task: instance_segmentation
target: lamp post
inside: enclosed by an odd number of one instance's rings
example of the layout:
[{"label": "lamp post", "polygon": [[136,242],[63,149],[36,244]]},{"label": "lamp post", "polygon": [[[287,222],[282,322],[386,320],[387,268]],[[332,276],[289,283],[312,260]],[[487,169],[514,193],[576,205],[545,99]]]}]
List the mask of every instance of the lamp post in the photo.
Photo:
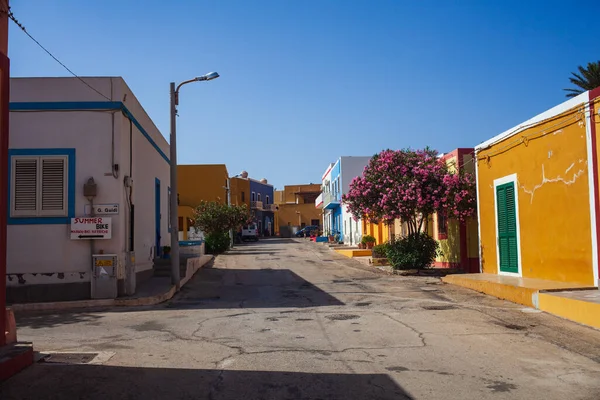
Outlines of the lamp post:
[{"label": "lamp post", "polygon": [[170,170],[171,192],[170,206],[171,226],[171,281],[176,287],[177,292],[180,288],[180,263],[179,246],[178,207],[177,162],[176,137],[176,126],[177,106],[179,103],[179,89],[186,84],[199,81],[208,81],[218,78],[220,74],[212,72],[205,75],[185,81],[176,86],[175,82],[170,82],[170,126],[171,130],[170,137]]}]

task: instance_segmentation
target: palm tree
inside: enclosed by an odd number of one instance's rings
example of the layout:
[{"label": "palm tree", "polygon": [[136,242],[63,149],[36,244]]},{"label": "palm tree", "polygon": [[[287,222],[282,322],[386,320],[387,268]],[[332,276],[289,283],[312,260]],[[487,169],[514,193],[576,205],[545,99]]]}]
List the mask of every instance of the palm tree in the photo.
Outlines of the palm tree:
[{"label": "palm tree", "polygon": [[570,82],[582,89],[563,89],[568,92],[565,97],[574,97],[586,91],[600,87],[600,61],[596,62],[592,62],[588,63],[587,67],[578,66],[579,74],[574,72],[571,74],[574,76],[569,78]]}]

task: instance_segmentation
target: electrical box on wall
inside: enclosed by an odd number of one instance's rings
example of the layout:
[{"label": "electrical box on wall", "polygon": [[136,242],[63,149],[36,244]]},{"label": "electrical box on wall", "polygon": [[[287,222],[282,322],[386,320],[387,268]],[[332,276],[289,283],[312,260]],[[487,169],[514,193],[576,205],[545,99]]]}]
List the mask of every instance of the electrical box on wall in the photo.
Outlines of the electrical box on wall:
[{"label": "electrical box on wall", "polygon": [[116,254],[94,254],[92,257],[92,267],[91,298],[94,299],[113,299],[117,297],[117,273],[118,259]]},{"label": "electrical box on wall", "polygon": [[90,198],[91,197],[96,197],[97,195],[97,185],[94,180],[93,178],[89,178],[89,180],[84,185],[83,191],[84,193],[84,197]]}]

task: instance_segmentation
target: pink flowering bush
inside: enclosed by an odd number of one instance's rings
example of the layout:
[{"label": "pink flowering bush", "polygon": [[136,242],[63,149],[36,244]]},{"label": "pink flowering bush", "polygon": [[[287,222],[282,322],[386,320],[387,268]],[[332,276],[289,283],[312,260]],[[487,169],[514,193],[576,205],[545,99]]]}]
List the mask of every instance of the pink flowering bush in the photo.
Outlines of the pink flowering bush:
[{"label": "pink flowering bush", "polygon": [[413,234],[427,229],[427,221],[434,212],[445,212],[448,217],[460,220],[473,216],[476,208],[475,191],[475,180],[471,174],[450,172],[445,161],[439,158],[435,150],[426,148],[422,150],[385,150],[374,156],[364,170],[363,175],[355,178],[350,184],[348,194],[342,197],[355,219],[366,218],[372,222],[392,223],[397,218],[408,224],[409,234]]}]

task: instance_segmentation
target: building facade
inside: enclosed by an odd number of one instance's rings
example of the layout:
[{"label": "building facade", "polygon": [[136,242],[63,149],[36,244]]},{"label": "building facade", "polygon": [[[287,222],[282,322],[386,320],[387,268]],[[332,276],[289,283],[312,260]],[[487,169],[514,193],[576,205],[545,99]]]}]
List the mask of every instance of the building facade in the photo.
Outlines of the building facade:
[{"label": "building facade", "polygon": [[193,241],[203,239],[203,234],[195,229],[194,224],[194,211],[201,201],[215,201],[224,204],[228,202],[228,194],[229,180],[227,168],[224,164],[208,164],[206,165],[178,165],[178,214],[179,240],[186,241]]},{"label": "building facade", "polygon": [[[111,254],[118,258],[114,269],[119,283],[119,294],[134,293],[137,284],[153,275],[153,259],[161,253],[162,246],[170,244],[169,197],[169,146],[122,77],[101,78],[81,78],[101,94],[96,92],[76,78],[12,78],[11,83],[8,204],[7,296],[10,302],[56,301],[89,299],[92,280],[92,254]],[[102,217],[101,228],[108,230],[101,235],[73,234],[75,218]]]},{"label": "building facade", "polygon": [[494,274],[598,286],[598,233],[600,229],[597,216],[600,210],[598,191],[598,117],[600,89],[595,89],[567,101],[475,147],[478,204],[480,268],[482,272]]},{"label": "building facade", "polygon": [[[439,242],[441,252],[436,258],[434,266],[444,268],[458,268],[462,269],[466,272],[479,272],[478,237],[477,221],[475,217],[461,222],[436,212],[429,221],[428,231],[431,236]],[[475,174],[475,165],[473,156],[474,152],[474,148],[458,148],[449,153],[443,154],[439,157],[447,164],[450,173],[463,173]]]},{"label": "building facade", "polygon": [[286,185],[282,191],[275,191],[275,203],[276,207],[275,220],[276,234],[283,237],[290,237],[295,234],[298,230],[306,226],[319,226],[321,229],[321,210],[315,208],[315,201],[321,192],[321,185],[317,184],[306,184],[302,185]]},{"label": "building facade", "polygon": [[238,205],[245,204],[249,206],[251,214],[258,227],[259,233],[261,237],[275,236],[275,216],[276,206],[274,203],[274,188],[265,178],[258,180],[249,177],[248,172],[242,170],[242,173],[230,178],[231,192],[231,202]]},{"label": "building facade", "polygon": [[357,244],[362,236],[362,221],[355,221],[342,203],[342,196],[348,193],[350,182],[356,177],[362,175],[364,168],[372,157],[358,156],[342,156],[336,162],[329,165],[322,177],[322,192],[315,201],[315,206],[323,211],[323,226],[324,234],[328,236],[332,235],[334,236],[339,235],[340,240],[346,244],[353,245]]},{"label": "building facade", "polygon": [[257,223],[260,235],[264,237],[274,236],[275,232],[275,222],[274,218],[276,207],[274,203],[274,189],[272,185],[268,184],[267,180],[263,178],[259,181],[248,177],[250,189],[250,208],[253,216]]}]

